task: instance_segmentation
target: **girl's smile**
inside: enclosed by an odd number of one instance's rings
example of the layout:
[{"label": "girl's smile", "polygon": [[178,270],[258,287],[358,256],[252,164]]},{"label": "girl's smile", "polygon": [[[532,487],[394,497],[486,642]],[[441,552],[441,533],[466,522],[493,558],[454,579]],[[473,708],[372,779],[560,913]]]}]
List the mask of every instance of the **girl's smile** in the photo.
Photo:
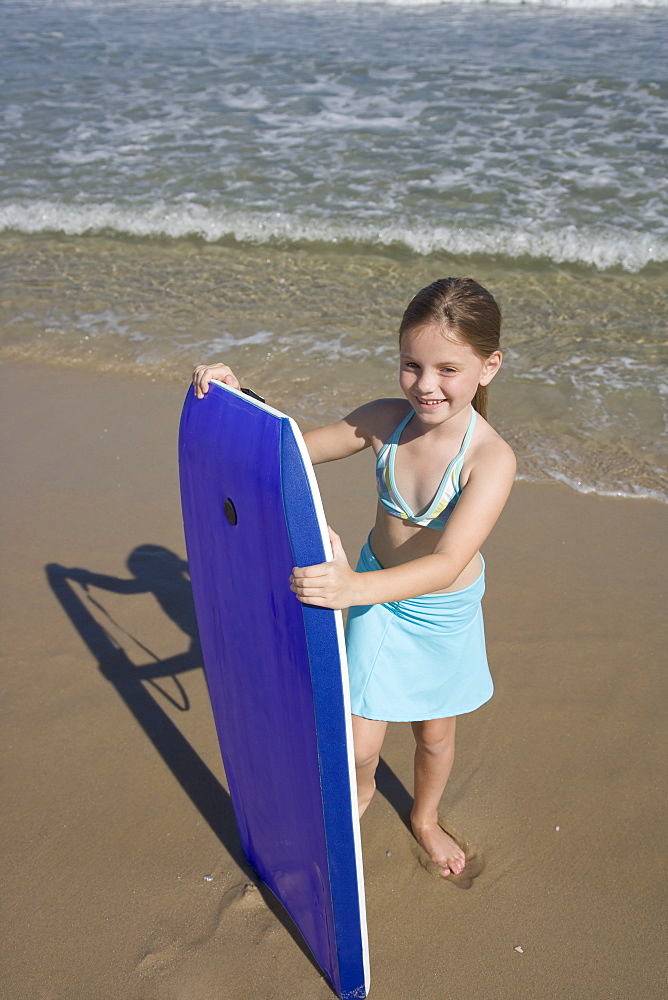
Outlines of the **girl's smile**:
[{"label": "girl's smile", "polygon": [[425,399],[417,397],[414,397],[414,401],[419,406],[426,409],[434,409],[442,405],[445,401],[445,399]]}]

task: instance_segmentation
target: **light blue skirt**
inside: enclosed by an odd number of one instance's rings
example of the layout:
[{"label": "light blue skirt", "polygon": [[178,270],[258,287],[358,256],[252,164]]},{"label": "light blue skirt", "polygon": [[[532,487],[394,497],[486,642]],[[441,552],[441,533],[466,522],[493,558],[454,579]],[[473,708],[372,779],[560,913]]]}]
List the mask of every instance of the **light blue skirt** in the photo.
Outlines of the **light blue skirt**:
[{"label": "light blue skirt", "polygon": [[[352,713],[370,719],[388,721],[418,721],[455,716],[473,711],[492,697],[493,685],[487,662],[481,602],[485,589],[484,567],[476,582],[461,590],[447,594],[437,593],[391,603],[349,608],[346,630],[346,644],[350,678]],[[361,553],[356,571],[364,572],[382,569],[367,541]]]}]

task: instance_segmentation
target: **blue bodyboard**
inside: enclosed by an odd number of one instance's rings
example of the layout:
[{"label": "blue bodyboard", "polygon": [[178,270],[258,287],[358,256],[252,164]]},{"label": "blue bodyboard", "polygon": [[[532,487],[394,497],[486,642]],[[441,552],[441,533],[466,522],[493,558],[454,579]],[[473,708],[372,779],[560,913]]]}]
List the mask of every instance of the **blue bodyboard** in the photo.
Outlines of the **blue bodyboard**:
[{"label": "blue bodyboard", "polygon": [[242,393],[214,381],[201,401],[189,390],[183,409],[179,439],[180,478],[186,546],[206,674],[219,743],[242,844],[250,864],[284,906],[337,994],[343,998],[366,998],[369,981],[365,907],[346,664],[341,613],[301,604],[288,587],[291,567],[321,563],[331,556],[324,513],[310,459],[299,429],[289,417]]}]

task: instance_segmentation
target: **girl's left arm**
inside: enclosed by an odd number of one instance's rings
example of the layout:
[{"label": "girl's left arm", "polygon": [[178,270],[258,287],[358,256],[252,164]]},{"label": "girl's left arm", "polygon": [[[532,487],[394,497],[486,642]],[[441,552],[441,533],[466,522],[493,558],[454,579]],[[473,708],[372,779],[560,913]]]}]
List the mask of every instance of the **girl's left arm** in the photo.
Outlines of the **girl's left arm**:
[{"label": "girl's left arm", "polygon": [[511,490],[516,470],[515,456],[507,444],[499,439],[488,443],[473,469],[445,529],[433,553],[387,569],[358,573],[350,567],[339,538],[330,530],[334,557],[332,561],[314,566],[293,569],[291,581],[293,591],[301,602],[337,609],[353,606],[392,602],[419,596],[451,587],[482,546],[500,515]]}]

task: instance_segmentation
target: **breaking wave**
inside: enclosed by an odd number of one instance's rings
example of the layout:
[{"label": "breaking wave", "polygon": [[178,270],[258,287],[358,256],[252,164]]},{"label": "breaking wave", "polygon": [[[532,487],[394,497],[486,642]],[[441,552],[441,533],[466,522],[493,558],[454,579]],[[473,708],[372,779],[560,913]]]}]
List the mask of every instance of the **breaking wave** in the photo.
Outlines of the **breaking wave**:
[{"label": "breaking wave", "polygon": [[142,238],[198,238],[210,243],[231,239],[252,244],[289,243],[357,244],[377,248],[403,248],[419,255],[442,253],[457,256],[479,255],[546,259],[556,263],[575,263],[593,266],[600,270],[618,267],[630,272],[637,272],[650,263],[668,261],[668,240],[648,233],[622,231],[612,227],[590,228],[571,225],[556,229],[523,227],[462,228],[455,225],[424,227],[398,222],[386,225],[309,218],[278,212],[267,213],[217,210],[193,203],[173,206],[160,202],[144,207],[124,207],[111,203],[68,205],[45,201],[0,204],[0,231],[13,231],[28,234],[55,232],[76,236],[107,232]]}]

